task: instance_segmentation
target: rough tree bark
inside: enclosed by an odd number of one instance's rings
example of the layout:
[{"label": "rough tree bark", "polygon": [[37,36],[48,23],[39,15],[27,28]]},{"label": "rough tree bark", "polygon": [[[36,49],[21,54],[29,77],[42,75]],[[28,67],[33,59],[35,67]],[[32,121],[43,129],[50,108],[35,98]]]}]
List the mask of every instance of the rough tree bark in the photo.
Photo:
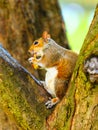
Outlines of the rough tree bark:
[{"label": "rough tree bark", "polygon": [[49,111],[45,108],[44,103],[47,99],[48,100],[46,93],[42,88],[36,85],[30,77],[31,77],[27,70],[25,70],[20,64],[19,65],[15,59],[13,59],[0,45],[0,111],[2,116],[4,117],[0,118],[0,126],[1,130],[6,129],[11,130],[23,129],[28,130],[36,130],[43,129],[44,127],[44,125],[43,125],[46,119],[46,116],[42,116],[45,115],[49,116],[49,113],[52,111]]},{"label": "rough tree bark", "polygon": [[[98,81],[92,83],[90,80],[89,74],[85,72],[84,68],[84,64],[86,60],[94,56],[98,59],[98,5],[97,5],[94,17],[87,35],[83,44],[83,46],[80,52],[80,54],[78,58],[74,72],[72,76],[68,91],[66,94],[66,95],[62,101],[55,109],[52,114],[48,117],[47,121],[47,125],[49,130],[91,130],[97,130],[98,128]],[[97,70],[97,81],[98,79],[98,68]],[[98,67],[98,60],[97,62],[97,69]]]},{"label": "rough tree bark", "polygon": [[97,100],[98,94],[98,83],[92,83],[89,78],[89,76],[84,70],[84,63],[86,60],[94,55],[98,58],[98,4],[97,6],[94,18],[91,25],[88,33],[85,40],[78,59],[75,69],[70,82],[69,88],[64,98],[63,99],[57,106],[50,110],[47,110],[44,105],[44,102],[48,99],[48,95],[42,88],[35,84],[34,83],[27,71],[20,65],[1,47],[0,48],[0,115],[2,116],[0,119],[0,125],[1,129],[7,129],[11,130],[15,129],[24,130],[22,129],[28,130],[26,129],[33,130],[71,130],[97,130],[98,128],[98,98]]}]

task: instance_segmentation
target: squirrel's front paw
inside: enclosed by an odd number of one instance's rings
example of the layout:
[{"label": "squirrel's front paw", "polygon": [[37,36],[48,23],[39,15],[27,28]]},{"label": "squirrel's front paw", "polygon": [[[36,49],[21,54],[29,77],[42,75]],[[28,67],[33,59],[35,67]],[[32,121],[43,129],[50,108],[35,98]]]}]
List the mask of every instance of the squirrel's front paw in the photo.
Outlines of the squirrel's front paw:
[{"label": "squirrel's front paw", "polygon": [[45,104],[47,109],[50,109],[51,108],[59,102],[59,98],[58,97],[51,99],[50,97],[49,99]]},{"label": "squirrel's front paw", "polygon": [[28,59],[29,63],[33,64],[31,63],[33,63],[33,59],[35,58],[31,57]]}]

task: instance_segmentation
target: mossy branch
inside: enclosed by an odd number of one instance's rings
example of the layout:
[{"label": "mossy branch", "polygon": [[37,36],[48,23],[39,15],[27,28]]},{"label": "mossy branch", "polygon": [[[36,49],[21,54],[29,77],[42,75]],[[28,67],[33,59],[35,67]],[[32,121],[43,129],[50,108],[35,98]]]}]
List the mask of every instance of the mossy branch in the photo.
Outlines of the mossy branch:
[{"label": "mossy branch", "polygon": [[[0,48],[0,102],[1,106],[12,122],[15,122],[19,128],[27,130],[36,130],[41,129],[43,130],[44,124],[46,120],[46,116],[48,116],[51,111],[48,111],[45,106],[44,104],[47,99],[48,99],[48,95],[46,91],[41,87],[38,86],[39,85],[41,86],[41,83],[22,66],[13,58],[11,56],[1,45]],[[34,82],[34,81],[37,83],[36,85]],[[33,77],[33,81],[32,79]]]}]

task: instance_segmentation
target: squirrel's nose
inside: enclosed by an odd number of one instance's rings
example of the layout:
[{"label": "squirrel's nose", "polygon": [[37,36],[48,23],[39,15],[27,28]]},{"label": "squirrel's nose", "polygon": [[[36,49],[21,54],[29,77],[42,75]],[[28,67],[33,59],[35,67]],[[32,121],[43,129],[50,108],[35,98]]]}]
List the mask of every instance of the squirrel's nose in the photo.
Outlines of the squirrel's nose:
[{"label": "squirrel's nose", "polygon": [[33,56],[34,55],[34,51],[30,51],[29,49],[28,54],[28,55],[32,55]]}]

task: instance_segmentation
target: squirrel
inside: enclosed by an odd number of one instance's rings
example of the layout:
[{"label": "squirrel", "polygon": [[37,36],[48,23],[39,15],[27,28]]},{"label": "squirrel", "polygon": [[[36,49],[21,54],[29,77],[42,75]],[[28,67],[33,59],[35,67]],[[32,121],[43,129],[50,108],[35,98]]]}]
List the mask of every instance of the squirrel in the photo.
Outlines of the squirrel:
[{"label": "squirrel", "polygon": [[49,34],[45,31],[44,33],[43,31],[42,37],[37,40],[35,40],[28,51],[32,56],[32,57],[28,59],[31,64],[33,64],[33,66],[36,70],[39,66],[45,69],[46,71],[45,77],[45,81],[42,81],[43,85],[46,90],[53,98],[50,98],[45,104],[48,109],[51,108],[59,102],[64,96],[68,88],[68,83],[70,79],[72,74],[77,60],[78,54],[70,50],[64,48],[59,45],[52,39],[51,38]]}]

